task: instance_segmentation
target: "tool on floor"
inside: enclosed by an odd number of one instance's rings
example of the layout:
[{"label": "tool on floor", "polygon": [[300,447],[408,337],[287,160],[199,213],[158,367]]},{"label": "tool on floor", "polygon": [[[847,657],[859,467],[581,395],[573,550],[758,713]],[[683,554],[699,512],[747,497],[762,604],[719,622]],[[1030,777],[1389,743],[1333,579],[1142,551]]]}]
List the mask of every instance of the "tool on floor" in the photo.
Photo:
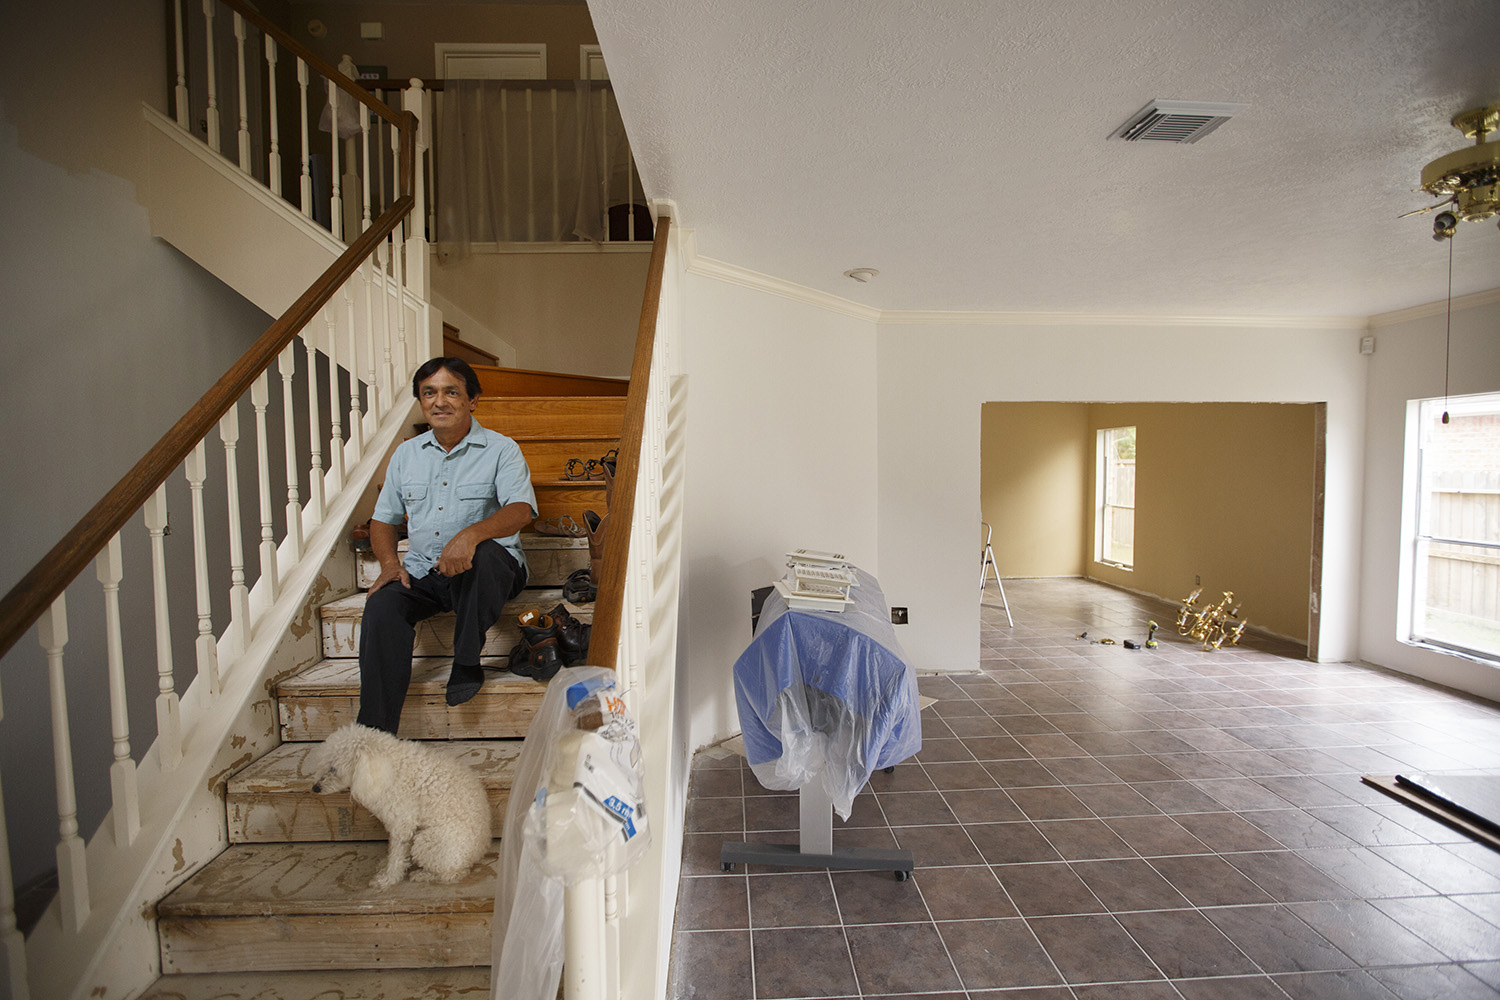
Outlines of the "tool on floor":
[{"label": "tool on floor", "polygon": [[1154,621],[1148,621],[1149,629],[1147,639],[1145,644],[1147,648],[1153,649],[1158,647],[1158,642],[1153,638],[1160,625]]},{"label": "tool on floor", "polygon": [[991,545],[992,527],[986,522],[981,522],[985,537],[982,553],[981,582],[980,596],[982,601],[990,572],[993,571],[1010,627],[1014,627],[1014,622],[1009,609],[1007,600],[994,558]]}]

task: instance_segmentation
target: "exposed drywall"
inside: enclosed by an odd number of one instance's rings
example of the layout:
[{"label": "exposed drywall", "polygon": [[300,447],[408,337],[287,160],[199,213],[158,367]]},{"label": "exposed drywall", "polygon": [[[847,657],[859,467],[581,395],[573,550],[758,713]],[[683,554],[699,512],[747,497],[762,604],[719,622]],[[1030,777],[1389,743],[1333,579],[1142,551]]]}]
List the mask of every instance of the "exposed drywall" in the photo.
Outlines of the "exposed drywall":
[{"label": "exposed drywall", "polygon": [[993,527],[992,547],[1000,576],[1073,576],[1084,575],[1089,512],[1088,493],[1091,455],[1087,404],[1077,403],[1038,403],[986,403],[981,409],[981,519]]},{"label": "exposed drywall", "polygon": [[[730,669],[750,639],[750,590],[771,584],[785,572],[785,553],[796,546],[839,551],[879,577],[876,547],[876,425],[874,325],[768,293],[691,273],[684,276],[683,367],[688,376],[683,642],[688,691],[678,693],[690,703],[692,743],[696,746],[739,730]],[[912,530],[927,532],[925,519]]]},{"label": "exposed drywall", "polygon": [[[288,30],[316,53],[336,65],[345,53],[359,65],[386,65],[390,79],[427,78],[435,77],[434,42],[539,42],[547,45],[547,76],[552,79],[578,79],[580,45],[598,44],[588,9],[583,5],[456,3],[296,3],[290,10]],[[378,41],[360,38],[361,23],[379,22],[385,36]],[[317,20],[327,32],[320,38],[309,32],[309,23]]]},{"label": "exposed drywall", "polygon": [[[1401,575],[1403,478],[1407,401],[1444,395],[1445,316],[1441,306],[1422,315],[1377,317],[1373,329],[1376,340],[1375,353],[1368,357],[1368,432],[1365,443],[1363,581],[1361,596],[1360,655],[1363,659],[1500,701],[1500,668],[1398,640],[1398,582]],[[1500,293],[1491,292],[1455,308],[1452,319],[1448,390],[1453,395],[1500,391]]]},{"label": "exposed drywall", "polygon": [[[512,355],[515,367],[611,377],[629,376],[649,261],[649,243],[641,249],[522,253],[478,253],[444,260],[433,256],[432,285],[434,295],[455,305],[480,325],[474,329],[459,322],[461,338],[501,356]],[[445,314],[451,323],[459,314]]]},{"label": "exposed drywall", "polygon": [[1100,428],[1136,426],[1136,475],[1134,565],[1128,570],[1094,561],[1091,512],[1087,576],[1172,600],[1186,595],[1200,575],[1207,599],[1217,600],[1224,590],[1232,590],[1244,606],[1243,615],[1255,625],[1295,639],[1306,640],[1314,492],[1313,404],[1226,403],[1098,404],[1089,407],[1089,505],[1094,494],[1093,437]]},{"label": "exposed drywall", "polygon": [[880,562],[885,593],[892,603],[910,605],[912,623],[901,639],[913,661],[925,669],[975,669],[979,661],[978,615],[973,590],[974,526],[981,516],[979,454],[982,405],[994,401],[1141,401],[1175,397],[1182,401],[1327,402],[1328,429],[1320,658],[1349,659],[1357,654],[1358,552],[1364,430],[1364,372],[1356,329],[1267,326],[1263,328],[1129,324],[1059,324],[880,324],[879,332]]},{"label": "exposed drywall", "polygon": [[[269,324],[269,318],[166,244],[152,239],[144,206],[147,138],[140,102],[166,108],[167,62],[162,5],[151,0],[112,3],[107,19],[86,0],[61,0],[55,4],[5,5],[0,35],[0,223],[11,237],[0,252],[0,301],[6,302],[6,364],[0,367],[7,431],[0,445],[0,500],[9,514],[0,530],[0,590],[8,589],[102,496]],[[22,881],[53,866],[57,829],[45,664],[33,629],[3,661],[5,719],[0,727],[7,820],[16,877]],[[68,593],[69,614],[76,623],[65,658],[81,830],[90,835],[109,805],[108,766],[112,756],[103,645],[95,640],[103,605],[93,571],[87,569]],[[131,751],[140,755],[154,737],[156,681],[144,529],[137,518],[125,532],[124,620],[145,632],[128,643]],[[177,658],[177,690],[192,676],[191,658]],[[168,549],[187,552],[191,532],[179,531]],[[174,506],[173,525],[185,524],[185,506]]]}]

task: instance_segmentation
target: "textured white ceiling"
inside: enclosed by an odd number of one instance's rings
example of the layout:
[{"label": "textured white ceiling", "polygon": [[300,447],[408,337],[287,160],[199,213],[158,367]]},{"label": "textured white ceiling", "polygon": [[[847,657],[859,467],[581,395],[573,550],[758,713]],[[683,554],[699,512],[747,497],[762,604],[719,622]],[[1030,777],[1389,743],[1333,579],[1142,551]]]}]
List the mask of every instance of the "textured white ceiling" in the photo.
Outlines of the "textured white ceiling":
[{"label": "textured white ceiling", "polygon": [[[1395,218],[1432,200],[1414,191],[1422,164],[1467,142],[1447,122],[1454,112],[1500,99],[1500,0],[695,0],[589,0],[648,196],[674,199],[700,254],[882,309],[1037,311],[1188,315],[1361,316],[1439,300],[1447,290],[1447,246],[1431,240],[1430,216]],[[1152,98],[1247,102],[1252,106],[1199,144],[1127,143],[1106,136]],[[1461,225],[1455,248],[1455,294],[1500,287],[1500,232],[1493,221]],[[880,277],[862,286],[841,275],[857,265],[878,268]]]}]

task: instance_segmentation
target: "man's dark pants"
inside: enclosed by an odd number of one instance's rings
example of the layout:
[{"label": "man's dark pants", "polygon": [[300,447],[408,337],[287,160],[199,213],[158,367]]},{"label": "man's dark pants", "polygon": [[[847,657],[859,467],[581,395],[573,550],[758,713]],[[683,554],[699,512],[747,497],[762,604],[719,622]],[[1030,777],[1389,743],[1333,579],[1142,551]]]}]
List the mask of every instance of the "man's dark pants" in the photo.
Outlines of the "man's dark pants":
[{"label": "man's dark pants", "polygon": [[440,575],[435,569],[420,579],[412,578],[410,590],[395,579],[368,597],[362,618],[359,657],[361,684],[358,723],[395,734],[410,681],[416,623],[449,610],[456,614],[453,648],[454,667],[449,683],[450,705],[456,692],[465,692],[481,681],[480,654],[488,629],[501,617],[505,603],[519,594],[526,582],[526,573],[511,554],[499,543],[484,541],[476,548],[471,569],[452,578]]}]

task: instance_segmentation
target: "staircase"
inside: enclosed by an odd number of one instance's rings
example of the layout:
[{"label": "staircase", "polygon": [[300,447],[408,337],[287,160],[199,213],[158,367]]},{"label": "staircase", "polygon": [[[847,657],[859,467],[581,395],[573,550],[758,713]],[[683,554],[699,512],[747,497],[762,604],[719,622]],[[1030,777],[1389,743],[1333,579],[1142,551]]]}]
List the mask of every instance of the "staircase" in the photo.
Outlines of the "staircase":
[{"label": "staircase", "polygon": [[[274,685],[282,744],[227,778],[225,801],[229,848],[162,899],[156,908],[162,976],[143,996],[155,1000],[276,996],[282,1000],[312,999],[335,989],[342,998],[442,995],[488,991],[495,866],[499,846],[458,885],[405,881],[388,891],[368,888],[385,855],[385,830],[345,794],[314,794],[305,761],[313,746],[357,714],[359,683],[356,654],[365,587],[379,570],[368,554],[356,565],[355,591],[320,607],[321,660]],[[447,707],[443,694],[451,661],[452,616],[439,616],[418,626],[413,677],[398,734],[407,739],[438,740],[480,774],[488,791],[496,834],[502,827],[517,755],[545,686],[501,670],[519,636],[514,621],[525,609],[555,607],[568,574],[588,565],[587,540],[523,534],[531,574],[529,584],[488,635],[482,657],[489,670],[482,692],[463,706]],[[623,395],[582,397],[547,395],[543,393],[509,399],[483,398],[477,411],[482,423],[518,440],[531,466],[541,517],[575,514],[580,523],[583,506],[603,512],[602,483],[556,490],[553,457],[572,443],[588,447],[566,457],[597,457],[617,440]],[[587,622],[593,608],[574,606],[574,613]]]}]

